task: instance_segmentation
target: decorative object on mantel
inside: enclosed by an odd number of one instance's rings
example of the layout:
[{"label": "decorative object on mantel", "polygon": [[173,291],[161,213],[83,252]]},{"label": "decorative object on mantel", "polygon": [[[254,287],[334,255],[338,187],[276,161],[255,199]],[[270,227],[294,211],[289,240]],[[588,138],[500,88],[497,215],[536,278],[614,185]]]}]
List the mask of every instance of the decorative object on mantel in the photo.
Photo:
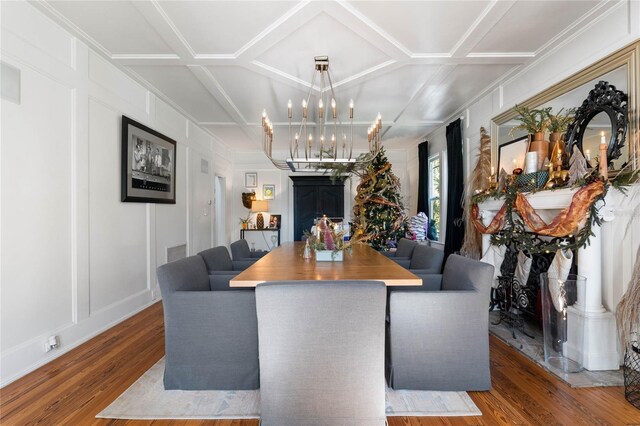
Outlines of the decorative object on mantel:
[{"label": "decorative object on mantel", "polygon": [[621,346],[625,352],[624,361],[625,395],[626,399],[632,404],[640,409],[640,246],[637,253],[632,276],[627,289],[617,306],[616,311],[616,320],[618,333]]},{"label": "decorative object on mantel", "polygon": [[549,137],[552,149],[551,160],[556,168],[558,167],[562,167],[565,162],[565,148],[564,135],[569,125],[574,119],[576,109],[574,108],[567,109],[561,108],[558,113],[550,115],[549,127],[548,129],[550,133]]},{"label": "decorative object on mantel", "polygon": [[606,153],[605,169],[611,166],[613,161],[621,156],[621,149],[624,145],[628,126],[628,98],[627,94],[619,90],[613,85],[605,81],[599,81],[589,93],[587,97],[576,111],[574,120],[567,129],[567,146],[571,151],[575,144],[584,153],[583,138],[592,119],[601,112],[607,113],[611,123],[611,135],[608,145],[605,139]]},{"label": "decorative object on mantel", "polygon": [[[353,134],[354,104],[352,99],[349,103],[348,108],[349,127],[342,123],[329,69],[329,56],[315,56],[315,71],[306,97],[302,102],[302,115],[298,131],[294,134],[292,128],[293,108],[291,100],[287,101],[288,121],[289,155],[284,161],[273,158],[274,127],[264,110],[262,120],[263,135],[262,140],[264,153],[278,169],[295,171],[334,170],[349,173],[356,167],[364,168],[375,158],[381,149],[382,118],[379,114],[368,130],[368,152],[357,157],[353,153]],[[317,119],[317,125],[308,125],[309,110],[311,105],[311,98],[313,91],[318,91],[319,98],[315,115]],[[314,85],[319,76],[319,86]],[[328,126],[330,132],[325,132]],[[315,128],[317,132],[314,138]]]},{"label": "decorative object on mantel", "polygon": [[559,166],[555,171],[553,162],[547,162],[547,168],[549,169],[548,174],[548,178],[546,184],[544,185],[546,189],[559,188],[564,186],[567,184],[569,177],[569,170],[562,170]]},{"label": "decorative object on mantel", "polygon": [[465,227],[464,239],[459,253],[467,258],[480,259],[482,252],[482,242],[481,235],[473,225],[471,218],[471,199],[474,194],[487,189],[490,185],[489,181],[491,178],[491,137],[486,131],[484,127],[480,127],[480,146],[476,164],[472,173],[468,180],[465,191],[465,203],[464,207]]},{"label": "decorative object on mantel", "polygon": [[503,169],[501,169],[498,178],[498,182],[497,189],[502,192],[506,191],[507,186],[508,176],[507,172]]},{"label": "decorative object on mantel", "polygon": [[569,161],[570,166],[569,171],[569,175],[568,186],[573,187],[580,183],[588,173],[588,167],[587,162],[585,158],[582,154],[580,150],[574,145],[573,149],[573,153]]},{"label": "decorative object on mantel", "polygon": [[604,181],[608,181],[608,170],[607,149],[606,140],[603,132],[601,132],[601,142],[599,146],[599,169],[600,175]]},{"label": "decorative object on mantel", "polygon": [[537,157],[538,161],[536,170],[540,170],[544,164],[543,159],[549,156],[549,141],[545,140],[545,132],[548,128],[551,120],[551,112],[552,108],[548,107],[539,109],[532,109],[516,105],[514,109],[519,115],[515,118],[522,123],[515,127],[510,131],[524,130],[533,135],[533,140],[530,142],[528,152],[537,152]]},{"label": "decorative object on mantel", "polygon": [[383,148],[366,168],[357,187],[353,210],[353,229],[352,236],[365,237],[370,245],[377,250],[388,251],[388,242],[397,241],[406,235],[408,227],[404,205],[401,194],[400,181],[391,170],[391,166],[386,156]]},{"label": "decorative object on mantel", "polygon": [[542,170],[531,173],[525,174],[521,174],[516,177],[516,184],[519,190],[523,192],[529,192],[537,190],[544,187],[547,181],[549,176],[549,172],[545,170]]}]

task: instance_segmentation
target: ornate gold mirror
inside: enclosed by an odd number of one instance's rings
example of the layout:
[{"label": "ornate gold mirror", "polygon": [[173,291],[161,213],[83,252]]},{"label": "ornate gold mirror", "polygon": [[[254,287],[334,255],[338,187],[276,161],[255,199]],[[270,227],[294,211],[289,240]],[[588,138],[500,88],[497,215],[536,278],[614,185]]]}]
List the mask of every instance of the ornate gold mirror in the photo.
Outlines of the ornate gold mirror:
[{"label": "ornate gold mirror", "polygon": [[[613,122],[610,114],[604,111],[589,117],[581,123],[579,144],[575,142],[586,157],[590,157],[592,166],[597,155],[603,132],[609,148],[610,156],[610,170],[618,170],[628,163],[635,169],[639,168],[640,143],[639,139],[638,106],[640,102],[640,42],[635,42],[562,81],[539,94],[519,104],[524,107],[531,108],[552,107],[554,112],[564,109],[579,108],[600,81],[605,81],[628,96],[628,120],[624,144],[620,143],[619,125]],[[492,119],[492,163],[499,172],[498,153],[501,147],[525,136],[525,131],[512,131],[519,123],[516,119],[518,113],[512,108]],[[501,159],[500,164],[514,164],[514,167],[522,167],[519,159]],[[569,131],[564,139],[569,139]],[[505,169],[509,174],[513,171]]]}]

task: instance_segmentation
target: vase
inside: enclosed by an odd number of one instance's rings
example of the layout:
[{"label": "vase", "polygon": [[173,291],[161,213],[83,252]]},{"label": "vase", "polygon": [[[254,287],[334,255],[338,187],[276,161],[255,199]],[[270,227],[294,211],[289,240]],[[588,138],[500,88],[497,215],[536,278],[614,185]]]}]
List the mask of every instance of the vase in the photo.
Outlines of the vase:
[{"label": "vase", "polygon": [[551,271],[540,275],[542,298],[544,353],[546,365],[565,373],[580,372],[583,368],[583,347],[585,322],[578,307],[578,298],[583,295],[586,287],[586,278],[578,275],[569,274],[567,278],[557,277],[557,273]]},{"label": "vase", "polygon": [[537,152],[538,156],[538,162],[537,169],[539,170],[544,167],[544,160],[549,158],[549,141],[545,140],[544,139],[545,132],[536,132],[531,143],[529,147],[529,152]]},{"label": "vase", "polygon": [[343,250],[338,251],[326,250],[315,250],[315,256],[317,262],[321,262],[328,261],[328,262],[335,261],[339,262],[343,261]]},{"label": "vase", "polygon": [[248,229],[248,223],[242,223],[242,229],[244,230]]}]

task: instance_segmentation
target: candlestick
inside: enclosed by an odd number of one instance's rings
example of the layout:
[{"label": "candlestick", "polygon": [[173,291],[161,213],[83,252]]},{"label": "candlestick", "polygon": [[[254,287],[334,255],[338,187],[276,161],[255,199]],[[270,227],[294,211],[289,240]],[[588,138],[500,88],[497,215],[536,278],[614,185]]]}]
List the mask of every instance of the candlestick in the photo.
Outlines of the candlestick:
[{"label": "candlestick", "polygon": [[[606,143],[601,143],[599,149],[600,153],[599,160],[599,173],[606,182],[608,179],[608,174],[607,147]],[[604,138],[604,136],[601,137]]]}]

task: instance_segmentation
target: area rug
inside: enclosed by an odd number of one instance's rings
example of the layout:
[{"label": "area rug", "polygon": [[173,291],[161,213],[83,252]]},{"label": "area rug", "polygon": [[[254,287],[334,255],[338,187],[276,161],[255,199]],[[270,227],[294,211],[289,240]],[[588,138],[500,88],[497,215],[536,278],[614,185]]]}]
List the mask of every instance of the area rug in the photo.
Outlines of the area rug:
[{"label": "area rug", "polygon": [[533,336],[533,338],[524,335],[521,330],[515,328],[515,338],[513,337],[514,331],[505,321],[500,322],[500,313],[493,310],[490,314],[490,324],[489,329],[490,333],[520,352],[530,359],[574,388],[616,386],[624,386],[623,369],[603,371],[590,371],[584,370],[578,373],[565,373],[556,368],[546,365],[544,358],[543,335],[538,326],[526,321],[524,326],[526,333]]},{"label": "area rug", "polygon": [[[128,419],[141,420],[168,419],[238,419],[259,418],[260,398],[259,391],[195,391],[163,390],[164,357],[150,369],[111,404],[95,417],[100,418]],[[394,390],[387,387],[386,394],[386,416],[478,416],[483,415],[466,392],[450,392]]]}]

